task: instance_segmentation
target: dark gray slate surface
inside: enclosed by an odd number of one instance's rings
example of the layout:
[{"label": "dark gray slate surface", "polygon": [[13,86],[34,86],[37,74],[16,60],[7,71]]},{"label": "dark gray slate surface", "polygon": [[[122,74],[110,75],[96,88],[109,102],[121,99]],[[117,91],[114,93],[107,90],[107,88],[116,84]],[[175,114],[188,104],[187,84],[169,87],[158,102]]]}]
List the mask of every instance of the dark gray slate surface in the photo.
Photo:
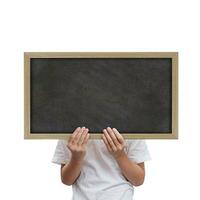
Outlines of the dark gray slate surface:
[{"label": "dark gray slate surface", "polygon": [[172,126],[171,120],[172,98],[172,62],[170,58],[89,58],[75,58],[71,59],[61,58],[31,58],[31,131],[33,134],[38,132],[49,133],[61,132],[59,133],[73,132],[76,127],[81,126],[85,126],[89,128],[91,132],[102,132],[102,129],[108,126],[117,128],[120,132],[127,133],[142,133],[171,132]]}]

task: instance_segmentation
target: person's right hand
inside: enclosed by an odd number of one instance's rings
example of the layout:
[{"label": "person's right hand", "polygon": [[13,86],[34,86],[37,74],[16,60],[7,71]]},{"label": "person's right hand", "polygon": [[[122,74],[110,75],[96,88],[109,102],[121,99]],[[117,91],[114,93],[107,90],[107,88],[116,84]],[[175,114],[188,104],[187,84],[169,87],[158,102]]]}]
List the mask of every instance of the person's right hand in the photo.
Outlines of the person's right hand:
[{"label": "person's right hand", "polygon": [[84,127],[80,128],[81,127],[77,127],[73,133],[70,137],[68,141],[67,147],[68,147],[72,154],[72,159],[74,159],[76,161],[82,161],[86,153],[86,146],[89,139],[89,132],[88,134],[89,129]]}]

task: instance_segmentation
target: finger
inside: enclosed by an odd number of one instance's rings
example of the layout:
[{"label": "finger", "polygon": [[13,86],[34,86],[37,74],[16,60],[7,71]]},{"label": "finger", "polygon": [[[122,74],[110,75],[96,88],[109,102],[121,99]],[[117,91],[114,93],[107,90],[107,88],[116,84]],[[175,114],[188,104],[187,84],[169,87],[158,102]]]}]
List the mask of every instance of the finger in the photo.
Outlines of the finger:
[{"label": "finger", "polygon": [[112,152],[112,150],[104,134],[102,134],[102,137],[103,141],[107,148],[109,152]]},{"label": "finger", "polygon": [[88,144],[90,134],[88,133],[87,133],[83,141],[82,145],[85,146],[86,146],[87,142]]},{"label": "finger", "polygon": [[108,133],[106,129],[103,130],[103,131],[106,138],[113,151],[115,151],[117,149],[113,141],[112,140],[112,139]]},{"label": "finger", "polygon": [[71,143],[72,141],[72,139],[73,141],[76,135],[79,131],[81,128],[79,127],[77,127],[70,137],[68,141],[68,143]]},{"label": "finger", "polygon": [[115,145],[116,146],[120,145],[120,144],[116,136],[115,135],[115,134],[111,128],[109,127],[108,126],[107,130],[109,134]]},{"label": "finger", "polygon": [[113,132],[114,132],[118,140],[121,144],[124,142],[124,138],[123,137],[118,131],[116,128],[113,128]]},{"label": "finger", "polygon": [[73,141],[72,142],[73,144],[77,144],[81,135],[85,129],[85,127],[82,127],[79,131],[75,136]]},{"label": "finger", "polygon": [[83,142],[85,137],[86,137],[86,133],[87,134],[89,130],[90,129],[86,128],[81,135],[78,142],[78,145],[82,145]]}]

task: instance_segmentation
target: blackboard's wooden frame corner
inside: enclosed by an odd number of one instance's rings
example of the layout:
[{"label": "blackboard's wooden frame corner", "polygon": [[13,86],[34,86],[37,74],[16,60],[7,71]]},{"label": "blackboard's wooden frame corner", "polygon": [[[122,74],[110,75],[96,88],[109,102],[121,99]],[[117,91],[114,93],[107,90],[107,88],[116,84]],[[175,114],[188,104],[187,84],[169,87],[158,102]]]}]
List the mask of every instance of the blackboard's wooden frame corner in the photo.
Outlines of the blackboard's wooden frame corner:
[{"label": "blackboard's wooden frame corner", "polygon": [[24,131],[24,137],[25,141],[27,139],[32,139],[30,133],[28,133],[25,129]]}]

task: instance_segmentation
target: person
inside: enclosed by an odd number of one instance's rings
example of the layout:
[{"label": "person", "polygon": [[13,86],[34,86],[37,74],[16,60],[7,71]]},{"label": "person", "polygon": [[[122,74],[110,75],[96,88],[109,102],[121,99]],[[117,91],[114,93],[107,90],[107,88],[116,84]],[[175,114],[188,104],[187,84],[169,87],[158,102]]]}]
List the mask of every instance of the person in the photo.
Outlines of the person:
[{"label": "person", "polygon": [[144,162],[151,159],[151,157],[145,141],[137,139],[135,140],[125,139],[116,128],[106,127],[102,132],[101,139],[89,139],[90,137],[89,129],[85,127],[77,127],[68,140],[58,140],[56,148],[53,157],[52,162],[61,165],[61,180],[63,184],[70,186],[72,185],[72,189],[73,193],[72,200],[132,200],[134,193],[134,187],[142,185],[145,178],[145,166]]}]

